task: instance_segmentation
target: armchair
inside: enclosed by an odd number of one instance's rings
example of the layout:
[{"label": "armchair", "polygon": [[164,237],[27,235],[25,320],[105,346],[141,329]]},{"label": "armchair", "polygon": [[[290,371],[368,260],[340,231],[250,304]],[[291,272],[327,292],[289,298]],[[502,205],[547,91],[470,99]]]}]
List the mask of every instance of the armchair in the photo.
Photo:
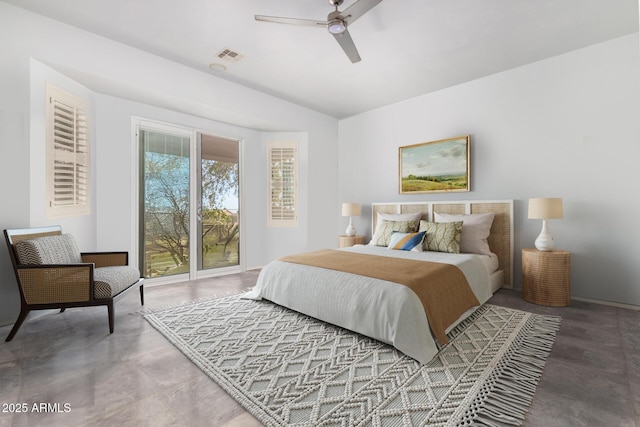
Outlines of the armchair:
[{"label": "armchair", "polygon": [[5,341],[11,341],[31,310],[60,309],[62,313],[66,308],[103,305],[107,305],[110,334],[114,332],[114,313],[113,304],[132,289],[139,288],[141,305],[144,304],[143,281],[137,268],[128,266],[128,252],[116,252],[80,253],[72,236],[68,234],[63,234],[60,226],[19,229],[5,229],[4,233],[20,293],[21,301],[21,312]]}]

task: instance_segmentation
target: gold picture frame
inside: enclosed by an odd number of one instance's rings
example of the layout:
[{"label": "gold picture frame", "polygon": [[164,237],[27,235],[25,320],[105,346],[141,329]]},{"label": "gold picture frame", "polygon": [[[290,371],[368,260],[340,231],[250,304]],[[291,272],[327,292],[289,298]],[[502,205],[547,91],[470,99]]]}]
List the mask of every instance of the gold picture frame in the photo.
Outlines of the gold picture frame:
[{"label": "gold picture frame", "polygon": [[412,145],[399,147],[399,194],[445,192],[470,192],[470,135],[456,137]]}]

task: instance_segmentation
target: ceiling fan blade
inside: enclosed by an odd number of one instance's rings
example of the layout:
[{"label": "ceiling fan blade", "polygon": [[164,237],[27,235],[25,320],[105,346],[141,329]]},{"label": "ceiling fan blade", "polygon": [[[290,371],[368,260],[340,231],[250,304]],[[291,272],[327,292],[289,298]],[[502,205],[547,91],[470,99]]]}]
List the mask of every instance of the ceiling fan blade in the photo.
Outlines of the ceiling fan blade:
[{"label": "ceiling fan blade", "polygon": [[374,7],[383,0],[358,0],[346,9],[340,13],[340,14],[348,24],[352,23]]},{"label": "ceiling fan blade", "polygon": [[290,18],[270,16],[259,15],[255,15],[255,20],[260,21],[278,23],[298,25],[317,26],[327,27],[328,23],[329,22],[323,21],[312,20],[304,19]]},{"label": "ceiling fan blade", "polygon": [[359,62],[361,59],[356,47],[347,29],[345,31],[339,34],[334,34],[335,38],[351,61],[353,63]]}]

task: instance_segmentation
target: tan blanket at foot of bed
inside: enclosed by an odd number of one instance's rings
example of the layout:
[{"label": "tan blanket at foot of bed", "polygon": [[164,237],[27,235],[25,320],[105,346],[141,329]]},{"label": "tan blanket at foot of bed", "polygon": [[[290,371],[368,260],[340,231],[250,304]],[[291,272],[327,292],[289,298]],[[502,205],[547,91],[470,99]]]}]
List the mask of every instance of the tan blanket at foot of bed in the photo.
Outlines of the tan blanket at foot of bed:
[{"label": "tan blanket at foot of bed", "polygon": [[448,340],[445,330],[467,310],[480,304],[470,288],[464,275],[458,267],[449,264],[396,258],[326,249],[318,251],[283,257],[278,260],[339,271],[383,280],[407,286],[419,297],[423,305],[434,337],[442,344],[446,344]]}]

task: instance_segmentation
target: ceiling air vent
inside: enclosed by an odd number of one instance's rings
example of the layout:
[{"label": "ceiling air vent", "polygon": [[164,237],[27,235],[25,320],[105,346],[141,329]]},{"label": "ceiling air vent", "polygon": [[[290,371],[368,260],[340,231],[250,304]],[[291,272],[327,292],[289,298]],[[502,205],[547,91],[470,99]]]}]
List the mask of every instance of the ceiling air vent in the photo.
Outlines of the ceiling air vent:
[{"label": "ceiling air vent", "polygon": [[227,48],[226,48],[217,53],[217,57],[226,61],[233,62],[231,63],[239,62],[243,57],[244,56],[237,52]]}]

